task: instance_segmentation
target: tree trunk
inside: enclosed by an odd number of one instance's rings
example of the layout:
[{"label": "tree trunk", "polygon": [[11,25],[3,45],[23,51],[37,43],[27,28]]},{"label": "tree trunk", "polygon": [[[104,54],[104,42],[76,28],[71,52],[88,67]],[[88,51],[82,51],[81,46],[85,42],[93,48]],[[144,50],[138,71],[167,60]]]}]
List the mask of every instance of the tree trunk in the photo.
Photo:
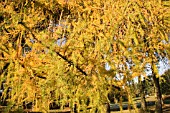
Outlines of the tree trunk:
[{"label": "tree trunk", "polygon": [[156,110],[155,108],[156,113],[162,113],[162,96],[160,88],[159,79],[160,78],[157,78],[155,74],[153,74],[153,78],[155,89],[156,93],[155,91],[157,97],[156,106]]},{"label": "tree trunk", "polygon": [[106,113],[110,113],[110,104],[108,103],[106,103]]},{"label": "tree trunk", "polygon": [[78,113],[77,108],[77,104],[76,103],[74,104],[73,113]]},{"label": "tree trunk", "polygon": [[147,110],[146,100],[145,95],[145,78],[144,81],[141,81],[140,79],[140,88],[141,102],[141,107],[142,113],[145,113]]}]

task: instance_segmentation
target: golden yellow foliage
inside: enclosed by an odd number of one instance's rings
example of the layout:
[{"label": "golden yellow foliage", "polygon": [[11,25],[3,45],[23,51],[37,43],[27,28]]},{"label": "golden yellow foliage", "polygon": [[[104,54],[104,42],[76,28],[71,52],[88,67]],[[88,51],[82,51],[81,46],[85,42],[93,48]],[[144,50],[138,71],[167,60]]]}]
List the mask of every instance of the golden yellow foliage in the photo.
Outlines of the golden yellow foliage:
[{"label": "golden yellow foliage", "polygon": [[[41,111],[48,111],[52,103],[56,103],[63,109],[67,103],[72,109],[77,102],[78,110],[83,110],[87,113],[87,101],[91,100],[89,104],[93,109],[89,112],[94,112],[98,107],[98,112],[103,112],[105,109],[103,104],[109,102],[108,97],[109,87],[116,86],[121,88],[130,80],[144,73],[144,68],[147,63],[154,63],[154,73],[158,74],[155,64],[158,62],[158,58],[154,56],[155,52],[160,56],[169,57],[170,48],[168,36],[169,30],[169,2],[164,2],[153,0],[146,1],[138,0],[64,0],[15,0],[11,1],[5,0],[0,3],[0,72],[1,76],[0,83],[5,82],[5,91],[9,88],[12,88],[11,93],[9,98],[10,108],[15,109],[20,106],[25,102],[27,103],[32,102],[34,110]],[[121,81],[114,78],[119,74],[124,77]],[[107,62],[110,66],[110,70],[106,70],[105,65]],[[6,98],[7,94],[8,93],[4,92],[3,98]],[[130,67],[128,64],[134,65]],[[18,107],[13,107],[15,105]]]}]

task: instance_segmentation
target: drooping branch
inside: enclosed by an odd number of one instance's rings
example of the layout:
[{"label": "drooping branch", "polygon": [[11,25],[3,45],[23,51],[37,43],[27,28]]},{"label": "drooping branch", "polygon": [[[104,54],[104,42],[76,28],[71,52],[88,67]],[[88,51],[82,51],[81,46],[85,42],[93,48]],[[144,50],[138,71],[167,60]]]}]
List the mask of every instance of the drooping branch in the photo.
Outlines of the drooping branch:
[{"label": "drooping branch", "polygon": [[[82,70],[78,64],[74,64],[73,61],[69,60],[66,56],[64,56],[58,52],[57,52],[53,50],[53,52],[54,52],[69,64],[75,66],[77,70],[81,72],[83,75],[87,76],[87,74],[83,69]],[[45,7],[44,8],[44,4],[42,4],[39,2],[35,0],[33,2],[38,6],[42,8],[43,8],[43,10],[47,11],[49,14],[54,15],[52,11]],[[41,41],[39,41],[29,27],[28,28],[24,22],[20,22],[17,24],[20,24],[25,27],[28,31],[30,31],[35,40],[41,44],[44,45]],[[50,47],[45,46],[49,49]]]},{"label": "drooping branch", "polygon": [[87,73],[82,69],[81,69],[79,65],[76,65],[70,60],[65,56],[62,55],[58,52],[56,52],[56,54],[66,61],[68,63],[71,65],[75,66],[77,70],[79,70],[83,75],[87,76]]},{"label": "drooping branch", "polygon": [[[76,67],[76,69],[82,73],[83,75],[87,76],[87,74],[83,69],[82,70],[78,64],[74,64],[73,61],[70,60],[65,56],[56,51],[53,50],[53,52],[54,52],[65,61],[69,64]],[[30,31],[33,37],[36,41],[44,46],[46,46],[47,49],[49,49],[51,48],[45,45],[40,41],[36,38],[35,34],[31,31],[29,27],[25,26],[27,25],[22,22],[18,23],[20,24],[26,28],[26,29]]]}]

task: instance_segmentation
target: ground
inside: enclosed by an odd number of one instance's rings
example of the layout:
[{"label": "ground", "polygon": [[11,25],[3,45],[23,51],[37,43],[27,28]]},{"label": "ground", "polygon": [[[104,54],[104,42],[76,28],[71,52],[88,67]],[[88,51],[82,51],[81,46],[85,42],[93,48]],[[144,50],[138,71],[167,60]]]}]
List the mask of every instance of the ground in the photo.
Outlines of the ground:
[{"label": "ground", "polygon": [[[170,113],[170,105],[164,105],[163,109],[163,113]],[[135,113],[134,109],[133,111],[132,109],[131,112],[128,110],[123,110],[122,112],[120,111],[113,111],[110,113]],[[155,109],[154,111],[155,107],[151,107],[150,106],[149,111],[148,113],[154,113]],[[140,113],[140,109],[136,110]]]},{"label": "ground", "polygon": [[[154,103],[156,99],[155,100],[155,96],[150,96],[146,98],[146,100],[150,105],[148,107],[148,113],[154,113],[155,111],[155,105],[152,103]],[[163,97],[165,104],[163,106],[163,113],[170,113],[170,95],[165,95],[167,96],[163,96]],[[137,113],[134,111],[136,110],[130,110],[132,111],[126,110],[121,111],[123,112],[119,111],[113,111],[110,113]],[[136,103],[140,103],[140,98],[136,98],[134,99]],[[141,113],[143,112],[140,112],[140,108],[139,107],[136,111],[139,111],[137,112]],[[125,105],[127,104],[126,102]]]},{"label": "ground", "polygon": [[[141,112],[140,111],[140,97],[138,98],[134,98],[134,102],[135,102],[138,108],[137,107],[136,112],[133,108],[131,111],[127,110],[128,103],[127,102],[123,102],[123,109],[125,110],[121,111],[123,112],[119,111],[119,104],[110,104],[111,112],[112,113],[136,113],[137,110],[139,113],[143,113]],[[147,113],[154,113],[155,109],[155,96],[150,96],[146,98],[146,100],[148,104],[148,110],[149,112]],[[163,113],[170,113],[170,95],[166,95],[168,96],[163,96],[164,102],[165,104],[163,106]],[[62,110],[63,111],[55,110],[50,110],[51,113],[70,113],[70,108],[66,109],[64,111]],[[4,106],[0,106],[0,112],[6,107]],[[30,110],[27,111],[27,110],[24,112],[29,112]],[[17,113],[19,112],[15,112],[13,113]],[[33,113],[32,111],[31,113]]]}]

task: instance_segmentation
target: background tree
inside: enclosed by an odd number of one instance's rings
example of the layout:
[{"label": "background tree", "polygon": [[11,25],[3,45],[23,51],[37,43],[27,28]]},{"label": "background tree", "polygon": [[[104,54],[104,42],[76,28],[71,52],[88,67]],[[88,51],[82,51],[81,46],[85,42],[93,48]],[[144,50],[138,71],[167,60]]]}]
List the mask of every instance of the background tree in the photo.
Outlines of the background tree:
[{"label": "background tree", "polygon": [[170,69],[166,71],[162,77],[161,82],[161,88],[162,94],[167,95],[169,95],[170,93],[170,89],[169,91],[170,83],[169,85],[170,81]]}]

